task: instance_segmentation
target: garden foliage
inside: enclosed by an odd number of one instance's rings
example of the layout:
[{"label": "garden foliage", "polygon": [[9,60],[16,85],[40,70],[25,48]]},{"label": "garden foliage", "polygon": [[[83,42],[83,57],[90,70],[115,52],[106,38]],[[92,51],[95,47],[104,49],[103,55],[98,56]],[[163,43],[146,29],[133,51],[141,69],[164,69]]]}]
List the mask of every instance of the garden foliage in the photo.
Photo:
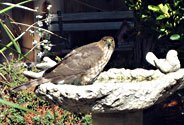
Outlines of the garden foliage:
[{"label": "garden foliage", "polygon": [[[0,32],[5,32],[11,41],[6,45],[0,49],[0,53],[2,54],[6,61],[0,64],[0,124],[9,125],[29,125],[27,124],[44,125],[73,125],[79,124],[90,125],[91,123],[91,114],[71,113],[62,109],[62,108],[47,102],[38,97],[32,92],[27,91],[21,92],[16,93],[12,91],[12,88],[28,81],[28,79],[23,75],[23,71],[27,70],[25,63],[21,60],[26,57],[29,53],[35,49],[38,44],[34,45],[35,46],[29,52],[24,55],[22,54],[20,46],[18,41],[26,32],[30,32],[30,29],[40,29],[42,33],[46,32],[53,35],[57,35],[45,29],[34,26],[37,22],[31,25],[23,24],[19,23],[20,24],[29,27],[16,38],[8,27],[4,22],[4,20],[0,19],[0,25],[1,27]],[[10,6],[0,10],[0,14],[6,14],[6,12],[16,7],[30,11],[36,11],[21,5],[33,1],[31,0],[27,0],[16,4],[6,3]],[[8,58],[4,55],[4,51],[11,48],[10,47],[13,45],[15,49],[14,51],[18,53],[19,57],[15,58],[13,54],[10,54]],[[32,67],[31,71],[38,71],[37,67]],[[19,24],[15,22],[8,22],[13,23]],[[39,41],[42,43],[44,42]]]},{"label": "garden foliage", "polygon": [[125,1],[128,6],[130,10],[134,10],[137,21],[145,23],[149,26],[150,26],[150,30],[152,30],[158,34],[158,38],[163,37],[168,37],[172,40],[183,40],[184,38],[184,4],[183,0],[161,0],[157,1],[153,0],[125,0]]}]

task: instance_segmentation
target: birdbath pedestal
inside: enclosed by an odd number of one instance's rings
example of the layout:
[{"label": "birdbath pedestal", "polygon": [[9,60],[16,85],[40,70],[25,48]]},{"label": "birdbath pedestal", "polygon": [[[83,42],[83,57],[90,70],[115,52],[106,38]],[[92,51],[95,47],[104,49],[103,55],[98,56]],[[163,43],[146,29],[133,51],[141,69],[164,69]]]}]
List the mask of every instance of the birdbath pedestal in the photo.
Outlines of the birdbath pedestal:
[{"label": "birdbath pedestal", "polygon": [[172,94],[177,90],[184,87],[184,69],[179,69],[178,71],[166,74],[162,74],[159,70],[153,70],[137,69],[133,70],[123,69],[111,69],[106,72],[102,72],[96,81],[91,85],[82,86],[68,85],[57,85],[50,83],[40,85],[36,91],[36,94],[46,99],[51,101],[65,109],[69,111],[75,112],[88,113],[92,113],[92,121],[94,125],[142,125],[143,123],[142,116],[143,118],[142,110],[147,108],[163,100]]}]

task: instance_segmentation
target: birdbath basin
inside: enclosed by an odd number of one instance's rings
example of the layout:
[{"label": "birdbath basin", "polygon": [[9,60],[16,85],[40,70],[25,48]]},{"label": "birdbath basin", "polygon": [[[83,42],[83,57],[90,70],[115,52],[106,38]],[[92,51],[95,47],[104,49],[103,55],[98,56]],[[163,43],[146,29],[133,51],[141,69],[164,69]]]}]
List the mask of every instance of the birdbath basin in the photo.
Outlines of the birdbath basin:
[{"label": "birdbath basin", "polygon": [[37,90],[35,91],[37,95],[41,96],[46,99],[51,101],[65,109],[74,112],[88,113],[92,113],[93,124],[96,125],[142,125],[142,110],[147,108],[163,100],[169,96],[178,89],[183,88],[184,76],[184,69],[179,69],[178,71],[166,74],[161,73],[159,70],[154,70],[136,69],[132,70],[121,68],[123,69],[111,69],[106,72],[102,72],[97,79],[92,85],[81,86],[69,85],[57,85],[50,83],[43,84],[39,86]]}]

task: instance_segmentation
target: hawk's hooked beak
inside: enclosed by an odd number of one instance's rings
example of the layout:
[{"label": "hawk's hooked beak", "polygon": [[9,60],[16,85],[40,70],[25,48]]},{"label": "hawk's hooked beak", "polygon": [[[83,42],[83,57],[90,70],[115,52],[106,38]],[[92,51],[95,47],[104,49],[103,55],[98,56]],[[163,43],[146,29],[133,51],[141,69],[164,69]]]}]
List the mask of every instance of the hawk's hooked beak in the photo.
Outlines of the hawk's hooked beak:
[{"label": "hawk's hooked beak", "polygon": [[106,40],[108,48],[110,48],[112,46],[113,40],[114,39],[108,39]]}]

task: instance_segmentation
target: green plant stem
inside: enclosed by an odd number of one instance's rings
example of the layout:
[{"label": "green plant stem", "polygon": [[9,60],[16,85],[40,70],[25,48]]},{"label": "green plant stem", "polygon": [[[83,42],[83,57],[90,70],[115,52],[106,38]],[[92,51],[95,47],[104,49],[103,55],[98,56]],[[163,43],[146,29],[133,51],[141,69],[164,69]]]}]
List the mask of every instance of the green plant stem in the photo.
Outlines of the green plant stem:
[{"label": "green plant stem", "polygon": [[[17,8],[19,8],[33,12],[39,12],[35,9],[34,9],[24,6],[20,5],[16,5]],[[3,2],[5,3],[1,3],[1,4],[9,6],[12,6],[16,4],[11,3]]]},{"label": "green plant stem", "polygon": [[7,34],[9,38],[10,38],[16,49],[18,53],[21,53],[21,51],[20,47],[17,42],[16,43],[15,37],[9,29],[2,21],[1,19],[0,22],[0,23],[3,28]]},{"label": "green plant stem", "polygon": [[33,47],[25,54],[20,58],[17,60],[20,61],[23,59],[33,51],[39,44],[40,43],[37,44]]},{"label": "green plant stem", "polygon": [[[7,31],[8,36],[12,36],[12,38],[11,39],[14,45],[16,50],[17,50],[18,53],[21,53],[21,51],[19,43],[17,42],[18,38],[17,40],[14,35],[8,27],[4,24],[4,26]],[[9,33],[9,34],[8,35],[8,33]]]},{"label": "green plant stem", "polygon": [[[29,27],[28,28],[16,38],[14,40],[16,41],[22,37],[28,30],[29,32],[29,28],[30,30],[33,26],[34,28],[34,25],[38,22],[36,22],[31,25],[25,25]],[[13,41],[12,41],[8,43],[4,48],[0,50],[1,54],[3,52],[12,45],[13,45]],[[36,46],[32,48],[29,52],[24,55],[23,56],[23,57],[18,60],[21,60],[27,56]],[[21,54],[23,53],[19,53],[17,50],[17,53]],[[16,22],[11,22],[14,23]],[[0,21],[1,21],[1,20],[0,19]],[[20,52],[21,52],[21,51],[20,50]]]},{"label": "green plant stem", "polygon": [[35,111],[28,109],[17,104],[12,103],[4,100],[2,99],[0,99],[0,103],[3,104],[13,107],[18,109],[23,110],[27,112],[31,112],[36,113]]},{"label": "green plant stem", "polygon": [[[40,29],[40,30],[48,33],[57,37],[61,39],[67,40],[69,39],[67,39],[52,32],[46,29],[35,26],[34,25],[38,23],[36,21],[35,23],[31,25],[17,22],[12,22],[10,23],[17,24],[23,26],[30,27],[30,26],[35,29]],[[39,21],[44,21],[45,19],[41,20]]]},{"label": "green plant stem", "polygon": [[6,48],[9,48],[12,44],[13,46],[13,42],[9,42],[5,47],[0,50],[0,53],[4,52],[4,51],[8,49]]},{"label": "green plant stem", "polygon": [[19,6],[17,5],[21,5],[32,1],[33,0],[28,0],[21,2],[13,5],[5,8],[6,9],[0,10],[0,14],[4,13],[9,10],[13,8]]}]

